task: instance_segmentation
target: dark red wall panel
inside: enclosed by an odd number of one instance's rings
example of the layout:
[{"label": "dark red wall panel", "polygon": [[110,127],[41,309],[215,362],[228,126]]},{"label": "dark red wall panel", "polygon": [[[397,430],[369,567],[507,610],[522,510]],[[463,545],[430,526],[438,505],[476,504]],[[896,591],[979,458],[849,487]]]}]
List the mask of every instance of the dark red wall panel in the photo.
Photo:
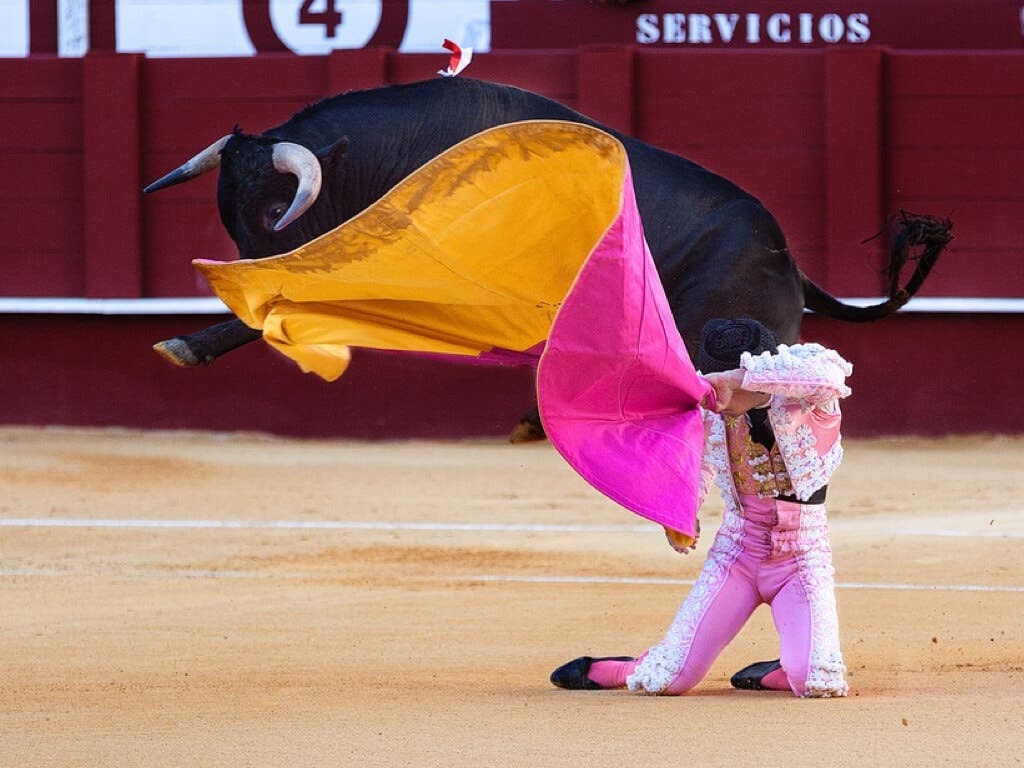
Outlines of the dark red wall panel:
[{"label": "dark red wall panel", "polygon": [[[237,126],[256,134],[286,120],[295,112],[326,95],[329,70],[327,59],[281,54],[248,59],[164,60],[147,62],[142,106],[144,151],[141,161],[143,184],[156,180]],[[231,259],[238,253],[221,225],[216,206],[216,173],[146,198],[143,203],[144,280],[145,294],[158,297],[208,294],[191,267],[192,258]]]},{"label": "dark red wall panel", "polygon": [[83,59],[83,146],[82,165],[83,187],[83,234],[84,294],[89,297],[137,297],[141,295],[143,266],[139,192],[140,182],[139,79],[143,58],[136,55],[118,55],[107,53],[90,53]]},{"label": "dark red wall panel", "polygon": [[637,53],[634,127],[637,135],[654,144],[687,157],[731,179],[762,200],[771,209],[786,232],[789,245],[809,274],[816,275],[823,271],[825,237],[824,196],[823,56],[813,53],[740,52],[724,55],[710,51],[693,51],[684,55],[664,50],[642,50]]},{"label": "dark red wall panel", "polygon": [[[532,51],[524,52],[499,51],[475,57],[466,74],[475,78],[509,84],[541,93],[574,108],[578,101],[577,51],[563,51],[547,51],[541,56]],[[448,62],[431,54],[393,54],[390,58],[389,70],[391,81],[397,83],[412,82],[436,77],[437,69],[443,69]]]},{"label": "dark red wall panel", "polygon": [[[596,45],[579,50],[503,51],[477,56],[467,74],[534,90],[721,173],[764,200],[783,226],[796,260],[810,277],[837,296],[878,295],[885,238],[862,245],[899,208],[954,218],[956,239],[921,292],[926,296],[1024,297],[1020,229],[1024,203],[1024,52],[897,52],[863,46],[824,50],[681,50]],[[189,262],[196,257],[230,259],[236,253],[216,214],[215,175],[144,198],[140,189],[238,125],[253,133],[281,123],[302,106],[339,91],[435,77],[445,58],[374,48],[311,58],[285,54],[239,59],[174,60],[94,53],[84,60],[42,56],[0,61],[0,159],[6,178],[0,197],[2,296],[191,296],[208,294]],[[331,386],[301,374],[260,344],[199,371],[169,368],[148,349],[153,341],[201,326],[208,318],[0,316],[4,338],[18,340],[0,383],[0,422],[260,429],[291,434],[337,434],[367,437],[505,433],[530,402],[528,374],[408,361],[367,353],[343,381]],[[1022,315],[906,315],[875,324],[854,327],[810,316],[805,327],[808,337],[836,344],[857,364],[848,421],[853,434],[1024,429],[1017,416],[963,407],[962,395],[990,378],[1001,397],[1014,398],[998,368],[966,365],[965,352],[995,361],[1020,340]]]},{"label": "dark red wall panel", "polygon": [[[152,342],[199,327],[202,321],[193,317],[132,317],[0,315],[0,337],[18,342],[5,345],[5,376],[0,377],[0,423],[263,431],[288,435],[372,438],[505,436],[533,403],[532,373],[525,369],[496,369],[356,350],[350,370],[334,384],[300,372],[295,365],[261,342],[239,349],[206,368],[184,369],[171,366],[150,350]],[[810,316],[804,324],[804,338],[835,346],[854,364],[853,396],[844,403],[844,433],[850,436],[906,434],[1009,433],[1024,432],[1024,408],[990,408],[990,402],[1016,402],[1017,380],[1005,374],[1005,349],[1017,347],[1024,332],[1024,315],[934,315],[902,314],[873,324],[851,324]]]},{"label": "dark red wall panel", "polygon": [[5,295],[45,296],[78,296],[84,291],[84,267],[82,259],[82,178],[81,61],[46,58],[22,60],[0,59],[0,162],[4,172],[4,183],[0,193],[0,228],[5,234],[0,260],[7,280],[0,292]]},{"label": "dark red wall panel", "polygon": [[19,340],[5,346],[5,375],[0,378],[0,424],[57,424],[83,426],[125,426],[174,429],[255,430],[294,435],[345,436],[365,438],[500,435],[511,429],[532,404],[532,373],[524,369],[496,369],[425,360],[390,354],[356,351],[350,371],[334,384],[300,372],[295,365],[263,343],[248,345],[207,368],[185,369],[174,367],[152,352],[151,344],[180,332],[199,329],[204,320],[193,317],[133,317],[0,315],[0,337]]},{"label": "dark red wall panel", "polygon": [[924,295],[1024,296],[1024,270],[1015,267],[1021,250],[1020,224],[1024,210],[1024,189],[1019,182],[1024,172],[1024,72],[1024,56],[1012,53],[892,52],[888,57],[888,174],[886,195],[891,207],[929,211],[952,217],[956,222],[957,247],[925,287]]},{"label": "dark red wall panel", "polygon": [[[957,247],[925,287],[925,295],[1024,296],[1024,274],[1004,268],[1019,250],[1020,179],[1024,174],[1024,53],[887,51],[863,46],[821,50],[684,50],[595,46],[578,50],[504,51],[476,56],[471,74],[536,90],[729,177],[763,200],[780,220],[800,266],[832,292],[844,295],[878,294],[884,240],[860,243],[882,228],[884,217],[900,208],[954,217]],[[236,251],[218,221],[212,176],[144,199],[137,188],[167,172],[238,124],[254,133],[279,123],[304,106],[336,91],[434,77],[444,57],[366,48],[313,58],[279,54],[241,59],[142,59],[126,55],[94,54],[85,60],[45,57],[0,61],[0,153],[7,179],[0,216],[11,247],[0,253],[9,278],[5,295],[139,295],[156,297],[203,294],[188,263],[195,257],[230,258]]]}]

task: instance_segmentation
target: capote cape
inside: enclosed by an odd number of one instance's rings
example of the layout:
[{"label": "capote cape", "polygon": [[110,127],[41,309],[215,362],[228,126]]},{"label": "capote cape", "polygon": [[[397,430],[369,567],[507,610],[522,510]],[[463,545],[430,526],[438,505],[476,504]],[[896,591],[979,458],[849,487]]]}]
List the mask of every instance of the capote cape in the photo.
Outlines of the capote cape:
[{"label": "capote cape", "polygon": [[537,393],[542,422],[552,443],[573,468],[594,487],[632,512],[694,538],[704,433],[698,404],[712,389],[695,371],[677,331],[643,233],[625,149],[613,136],[589,126],[557,121],[528,121],[491,128],[454,146],[407,177],[370,208],[291,253],[257,261],[194,261],[214,291],[242,321],[263,333],[264,339],[307,371],[333,381],[347,369],[351,346],[457,357],[485,363],[527,363],[537,366]]}]

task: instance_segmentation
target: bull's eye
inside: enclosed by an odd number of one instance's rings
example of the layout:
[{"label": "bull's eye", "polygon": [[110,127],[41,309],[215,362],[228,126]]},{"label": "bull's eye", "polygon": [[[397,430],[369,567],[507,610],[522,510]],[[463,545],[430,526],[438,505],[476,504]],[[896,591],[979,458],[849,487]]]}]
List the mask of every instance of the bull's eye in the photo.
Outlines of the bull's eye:
[{"label": "bull's eye", "polygon": [[268,231],[273,231],[275,225],[285,213],[287,209],[287,204],[282,202],[275,202],[265,206],[263,218],[263,227]]}]

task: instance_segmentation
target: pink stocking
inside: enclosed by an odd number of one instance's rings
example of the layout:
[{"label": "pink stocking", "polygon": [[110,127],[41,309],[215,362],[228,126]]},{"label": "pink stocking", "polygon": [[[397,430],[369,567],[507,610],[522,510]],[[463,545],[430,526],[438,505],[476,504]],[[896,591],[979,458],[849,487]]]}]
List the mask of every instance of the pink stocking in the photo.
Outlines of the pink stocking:
[{"label": "pink stocking", "polygon": [[791,691],[791,686],[784,669],[780,668],[765,675],[761,681],[761,685],[766,688],[772,690],[787,691]]},{"label": "pink stocking", "polygon": [[622,688],[626,686],[626,679],[633,671],[638,661],[617,661],[608,660],[604,661],[597,661],[592,664],[587,675],[588,678],[602,687],[610,689],[617,688]]}]

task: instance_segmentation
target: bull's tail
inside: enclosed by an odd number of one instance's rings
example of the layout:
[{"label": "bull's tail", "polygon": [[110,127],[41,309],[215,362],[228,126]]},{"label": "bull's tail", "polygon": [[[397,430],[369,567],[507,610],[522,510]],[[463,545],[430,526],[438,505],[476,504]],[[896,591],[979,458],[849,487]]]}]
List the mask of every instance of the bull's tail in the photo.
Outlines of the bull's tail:
[{"label": "bull's tail", "polygon": [[[822,289],[801,273],[805,307],[817,313],[837,319],[856,322],[866,322],[882,318],[899,310],[918,291],[942,252],[952,240],[952,221],[925,215],[912,214],[901,210],[893,219],[892,245],[889,261],[885,270],[889,280],[889,299],[879,304],[863,307],[843,303]],[[917,262],[914,271],[907,283],[901,289],[899,282],[902,269],[910,261]]]}]

